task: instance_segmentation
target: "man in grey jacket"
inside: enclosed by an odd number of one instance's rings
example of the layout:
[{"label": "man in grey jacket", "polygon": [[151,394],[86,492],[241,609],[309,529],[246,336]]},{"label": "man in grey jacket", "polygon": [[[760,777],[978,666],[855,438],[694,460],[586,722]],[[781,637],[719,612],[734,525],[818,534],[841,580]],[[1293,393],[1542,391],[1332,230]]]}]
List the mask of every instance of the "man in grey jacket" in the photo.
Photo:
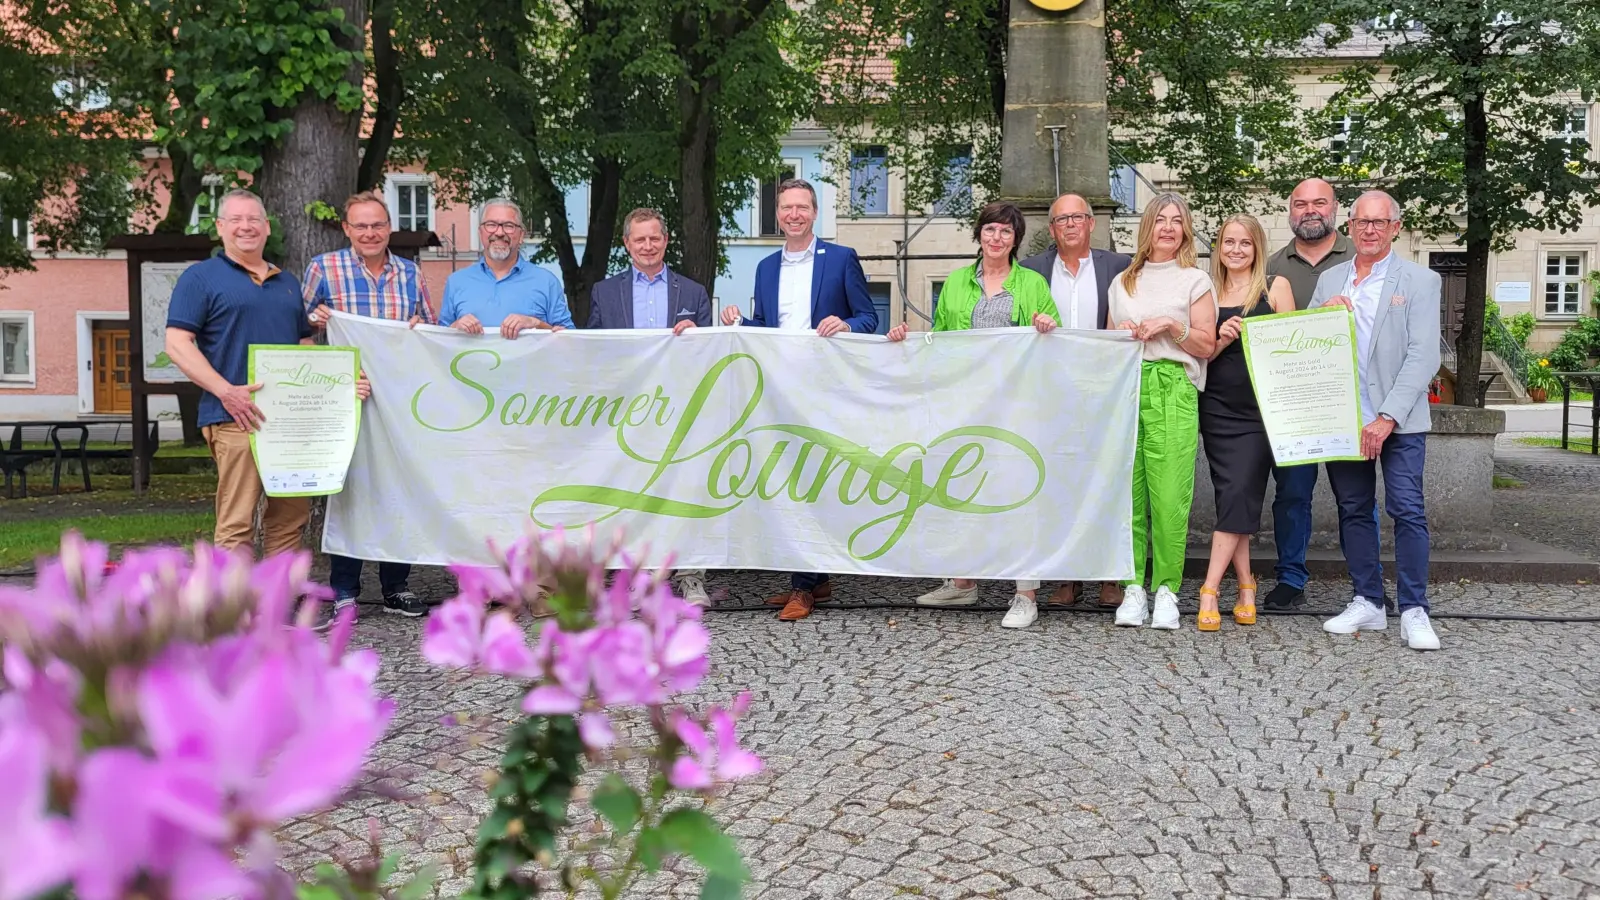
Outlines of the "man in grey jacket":
[{"label": "man in grey jacket", "polygon": [[[1022,265],[1040,274],[1049,283],[1062,328],[1105,329],[1108,325],[1108,291],[1113,279],[1130,266],[1131,258],[1124,254],[1090,248],[1090,240],[1096,224],[1093,210],[1084,198],[1075,194],[1064,194],[1053,203],[1049,215],[1049,226],[1055,245],[1022,261]],[[1077,602],[1081,585],[1069,582],[1058,587],[1048,599],[1051,605],[1070,605]],[[1116,583],[1106,582],[1101,585],[1100,606],[1115,607],[1122,602],[1122,588]]]},{"label": "man in grey jacket", "polygon": [[[664,263],[668,237],[664,216],[656,209],[640,208],[629,213],[623,221],[623,242],[632,263],[627,269],[596,284],[592,290],[588,329],[672,328],[676,336],[694,327],[709,327],[712,323],[712,305],[706,289],[701,285],[670,270]],[[711,604],[704,583],[706,569],[681,569],[676,574],[678,590],[685,601],[700,606]]]},{"label": "man in grey jacket", "polygon": [[1424,507],[1423,482],[1426,436],[1432,422],[1427,389],[1439,366],[1441,279],[1435,272],[1393,254],[1392,244],[1402,228],[1400,204],[1383,191],[1367,191],[1356,200],[1348,220],[1356,249],[1355,257],[1322,273],[1310,306],[1338,305],[1350,310],[1355,318],[1360,405],[1364,426],[1360,437],[1363,462],[1327,462],[1328,477],[1339,509],[1341,545],[1351,573],[1355,596],[1343,613],[1323,624],[1328,633],[1345,634],[1386,628],[1382,577],[1379,567],[1379,534],[1375,518],[1376,462],[1381,462],[1385,488],[1385,509],[1394,521],[1397,593],[1402,639],[1414,650],[1436,650],[1441,645],[1430,624],[1428,600],[1429,531]]},{"label": "man in grey jacket", "polygon": [[629,213],[623,223],[623,242],[632,262],[629,268],[598,283],[592,288],[590,313],[586,329],[671,328],[678,334],[691,327],[709,327],[712,323],[712,306],[705,287],[670,270],[664,263],[668,237],[664,216],[654,209],[640,208]]}]

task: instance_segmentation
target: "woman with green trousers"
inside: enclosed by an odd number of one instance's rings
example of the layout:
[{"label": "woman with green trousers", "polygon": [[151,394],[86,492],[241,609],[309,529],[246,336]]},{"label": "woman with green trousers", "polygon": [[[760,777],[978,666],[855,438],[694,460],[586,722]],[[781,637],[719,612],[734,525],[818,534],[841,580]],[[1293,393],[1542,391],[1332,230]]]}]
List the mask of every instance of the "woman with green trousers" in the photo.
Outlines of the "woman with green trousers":
[{"label": "woman with green trousers", "polygon": [[[1124,587],[1124,598],[1116,613],[1116,625],[1138,627],[1148,620],[1152,628],[1172,630],[1180,627],[1176,593],[1183,575],[1198,439],[1198,396],[1205,389],[1206,363],[1215,348],[1217,310],[1211,278],[1197,266],[1197,250],[1189,206],[1181,195],[1166,192],[1150,200],[1141,219],[1135,255],[1128,269],[1113,281],[1109,293],[1108,327],[1131,332],[1143,345],[1138,431],[1132,480],[1133,500],[1132,537],[1135,578]],[[1145,587],[1147,541],[1150,559],[1150,583],[1156,594],[1152,613]]]},{"label": "woman with green trousers", "polygon": [[[973,235],[980,246],[979,261],[951,272],[939,297],[933,325],[934,332],[1020,326],[1030,326],[1043,334],[1056,328],[1058,314],[1048,281],[1034,271],[1016,264],[1016,254],[1026,232],[1025,219],[1016,205],[999,201],[988,204],[980,211]],[[917,598],[918,605],[934,607],[969,606],[977,601],[977,585],[975,580],[946,579],[940,587]],[[1016,591],[1001,627],[1022,629],[1035,623],[1037,616],[1036,593],[1040,583],[1036,580],[1016,580]],[[892,341],[903,341],[909,332],[904,322],[891,328],[887,336]]]}]

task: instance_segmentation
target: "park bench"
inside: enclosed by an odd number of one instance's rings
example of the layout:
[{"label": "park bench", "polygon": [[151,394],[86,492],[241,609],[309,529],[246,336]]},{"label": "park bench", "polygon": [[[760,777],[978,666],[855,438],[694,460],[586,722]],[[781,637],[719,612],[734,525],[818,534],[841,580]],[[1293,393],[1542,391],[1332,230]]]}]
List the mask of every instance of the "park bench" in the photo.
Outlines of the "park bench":
[{"label": "park bench", "polygon": [[[45,454],[54,458],[52,489],[55,493],[60,493],[60,479],[64,463],[71,459],[77,460],[82,474],[84,491],[92,491],[89,462],[93,460],[116,459],[133,459],[133,446],[108,448],[88,448],[89,423],[79,424],[57,424],[50,429],[50,439],[55,452]],[[151,421],[145,455],[147,464],[154,457],[159,445],[159,434],[158,423]],[[65,446],[61,439],[61,431],[77,431],[78,439],[76,448]]]}]

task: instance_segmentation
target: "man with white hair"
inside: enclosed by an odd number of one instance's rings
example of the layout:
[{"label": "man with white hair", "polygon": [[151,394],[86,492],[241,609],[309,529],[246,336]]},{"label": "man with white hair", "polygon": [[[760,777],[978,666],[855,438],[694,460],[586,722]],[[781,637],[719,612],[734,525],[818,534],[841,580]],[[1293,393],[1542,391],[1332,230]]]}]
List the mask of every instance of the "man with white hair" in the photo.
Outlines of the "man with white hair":
[{"label": "man with white hair", "polygon": [[1387,628],[1379,561],[1379,533],[1375,516],[1376,462],[1381,462],[1385,488],[1385,509],[1394,521],[1397,593],[1402,639],[1414,650],[1436,650],[1441,645],[1430,624],[1428,599],[1429,531],[1424,507],[1423,482],[1426,436],[1432,421],[1427,389],[1439,366],[1441,279],[1434,271],[1393,254],[1392,244],[1402,228],[1400,204],[1383,191],[1367,191],[1356,200],[1348,220],[1357,253],[1352,260],[1329,269],[1320,277],[1311,307],[1339,305],[1354,312],[1364,461],[1325,464],[1339,511],[1341,545],[1352,575],[1354,597],[1344,612],[1323,624],[1328,633],[1346,634]]},{"label": "man with white hair", "polygon": [[482,334],[485,328],[498,328],[503,338],[514,339],[526,329],[559,330],[575,327],[561,283],[553,274],[523,258],[520,250],[525,232],[520,208],[511,200],[493,199],[483,206],[478,231],[484,254],[477,263],[452,274],[447,281],[438,322],[470,334]]}]

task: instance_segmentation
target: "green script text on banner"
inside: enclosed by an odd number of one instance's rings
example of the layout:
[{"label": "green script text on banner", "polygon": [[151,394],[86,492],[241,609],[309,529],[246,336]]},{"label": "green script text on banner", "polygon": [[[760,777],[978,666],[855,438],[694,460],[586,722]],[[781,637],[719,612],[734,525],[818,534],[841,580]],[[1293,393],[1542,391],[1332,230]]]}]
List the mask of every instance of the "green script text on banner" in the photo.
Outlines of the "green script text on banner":
[{"label": "green script text on banner", "polygon": [[653,565],[671,549],[679,566],[791,570],[903,576],[1109,580],[1131,577],[1130,487],[1139,385],[1139,347],[1124,334],[1010,329],[914,336],[897,345],[875,336],[819,337],[743,327],[694,329],[676,337],[665,331],[526,332],[515,341],[336,314],[328,328],[331,342],[358,347],[373,389],[344,491],[330,499],[323,550],[356,558],[435,564],[488,562],[485,538],[509,540],[533,525],[616,529]]}]

